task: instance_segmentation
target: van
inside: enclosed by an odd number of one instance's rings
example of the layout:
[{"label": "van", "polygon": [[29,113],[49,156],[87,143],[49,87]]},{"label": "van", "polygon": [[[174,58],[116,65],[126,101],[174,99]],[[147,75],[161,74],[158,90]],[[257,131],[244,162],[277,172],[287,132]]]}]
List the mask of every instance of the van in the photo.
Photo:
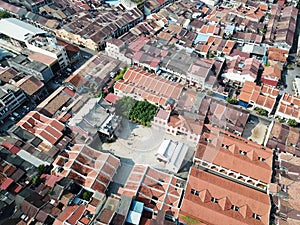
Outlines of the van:
[{"label": "van", "polygon": [[20,115],[16,112],[11,113],[13,114],[13,116],[18,118]]}]

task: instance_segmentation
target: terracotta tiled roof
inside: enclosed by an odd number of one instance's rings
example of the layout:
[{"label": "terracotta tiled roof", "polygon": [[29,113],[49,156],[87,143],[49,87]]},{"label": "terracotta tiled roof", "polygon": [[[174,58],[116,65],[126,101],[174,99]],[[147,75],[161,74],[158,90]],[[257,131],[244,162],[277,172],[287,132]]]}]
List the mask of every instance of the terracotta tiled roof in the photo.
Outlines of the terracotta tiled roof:
[{"label": "terracotta tiled roof", "polygon": [[80,205],[77,209],[77,210],[73,212],[69,218],[68,218],[66,223],[68,223],[66,224],[76,225],[78,220],[80,219],[83,214],[84,210],[85,212],[85,207],[84,205]]},{"label": "terracotta tiled roof", "polygon": [[288,152],[292,154],[298,155],[300,154],[298,149],[300,148],[300,133],[299,129],[290,127],[284,124],[278,123],[280,122],[275,122],[270,133],[268,143],[267,141],[267,146],[274,149],[278,148],[280,151],[284,151]]},{"label": "terracotta tiled roof", "polygon": [[[186,215],[208,224],[215,225],[219,225],[221,220],[221,224],[241,225],[239,224],[260,225],[265,225],[269,224],[269,216],[271,205],[269,197],[267,194],[261,192],[209,173],[192,167],[190,173],[187,186],[180,213],[181,216]],[[255,214],[257,215],[259,219],[254,218]],[[235,210],[231,207],[236,206]]]},{"label": "terracotta tiled roof", "polygon": [[10,142],[5,141],[1,143],[1,147],[2,146],[6,148],[13,154],[17,154],[21,149],[18,147],[10,143]]},{"label": "terracotta tiled roof", "polygon": [[67,206],[66,208],[58,218],[57,216],[56,222],[55,220],[54,225],[60,225],[64,224],[64,223],[72,214],[72,213],[76,211],[79,207],[78,205],[69,205],[71,206]]},{"label": "terracotta tiled roof", "polygon": [[45,84],[33,76],[26,76],[17,82],[16,85],[22,89],[25,93],[31,96],[32,95],[39,91],[44,85]]},{"label": "terracotta tiled roof", "polygon": [[54,119],[49,118],[43,115],[36,111],[31,111],[16,124],[20,126],[29,132],[38,136],[44,140],[50,142],[51,144],[55,144],[63,135],[62,131],[64,130],[65,126],[61,123]]},{"label": "terracotta tiled roof", "polygon": [[32,60],[40,62],[46,65],[50,66],[56,62],[57,60],[57,59],[44,54],[37,52],[35,52],[33,53],[27,57],[31,60]]},{"label": "terracotta tiled roof", "polygon": [[109,93],[105,98],[106,101],[111,103],[115,104],[118,99],[120,99],[120,97],[111,93]]},{"label": "terracotta tiled roof", "polygon": [[45,179],[45,185],[46,185],[53,188],[56,182],[60,181],[62,178],[63,177],[59,177],[54,175],[44,174],[42,174],[40,178],[43,179]]},{"label": "terracotta tiled roof", "polygon": [[[48,104],[42,109],[47,112],[46,113],[51,115],[52,116],[61,108],[71,99],[71,96],[66,93],[68,92],[62,91],[61,92],[48,102]],[[69,90],[68,88],[65,89]]]},{"label": "terracotta tiled roof", "polygon": [[286,62],[287,57],[289,52],[288,50],[281,49],[273,47],[269,47],[268,52],[268,58],[269,60],[273,60],[282,62]]},{"label": "terracotta tiled roof", "polygon": [[279,68],[271,66],[267,66],[269,67],[265,67],[262,75],[263,76],[271,77],[276,78],[279,80],[281,80],[281,70]]},{"label": "terracotta tiled roof", "polygon": [[3,178],[5,179],[1,182],[0,187],[1,190],[6,190],[14,181],[10,178]]},{"label": "terracotta tiled roof", "polygon": [[3,68],[0,67],[0,80],[7,83],[13,78],[17,76],[18,74],[18,72],[14,69],[10,67],[6,68],[7,67]]},{"label": "terracotta tiled roof", "polygon": [[151,102],[164,105],[168,98],[172,98],[177,101],[183,89],[183,85],[169,81],[164,78],[146,72],[138,69],[133,68],[129,68],[126,72],[124,76],[124,80],[117,81],[114,87],[115,89],[127,94],[134,92],[141,96],[142,98],[146,99]]},{"label": "terracotta tiled roof", "polygon": [[[290,95],[291,94],[285,93],[282,97],[279,103],[276,114],[280,113],[283,114],[287,115],[285,116],[290,116],[296,119],[299,119],[300,117],[300,108],[299,110],[300,104],[300,100],[298,97]],[[281,116],[283,115],[279,115]]]},{"label": "terracotta tiled roof", "polygon": [[75,73],[71,75],[66,79],[65,80],[64,82],[66,83],[70,83],[75,86],[75,87],[79,89],[86,83],[87,83],[88,80],[86,78],[79,74],[75,74]]},{"label": "terracotta tiled roof", "polygon": [[225,129],[225,128],[229,130],[231,132],[238,132],[242,133],[244,129],[249,116],[249,114],[247,111],[240,108],[237,108],[231,105],[215,99],[211,99],[210,97],[205,97],[202,101],[200,106],[199,108],[199,112],[200,116],[208,117],[207,118],[209,122],[209,123],[221,128]]},{"label": "terracotta tiled roof", "polygon": [[186,116],[176,115],[171,115],[169,118],[168,126],[170,126],[174,128],[176,128],[176,127],[180,129],[184,128],[187,131],[193,134],[200,135],[202,130],[203,123],[200,122]]},{"label": "terracotta tiled roof", "polygon": [[277,97],[279,93],[279,89],[276,88],[271,86],[265,85],[263,85],[261,89],[261,91],[262,93]]},{"label": "terracotta tiled roof", "polygon": [[183,189],[177,185],[182,182],[182,180],[166,173],[157,170],[148,166],[136,164],[130,174],[124,187],[119,189],[118,194],[125,194],[131,196],[136,196],[136,200],[143,202],[145,206],[151,208],[155,210],[166,210],[168,215],[170,214],[176,217],[178,216],[179,208],[179,203],[183,190]]},{"label": "terracotta tiled roof", "polygon": [[[265,85],[262,87],[262,91],[261,92],[261,87],[255,84],[255,82],[245,81],[244,85],[238,98],[241,101],[263,107],[269,109],[267,110],[272,110],[275,104],[277,95],[278,95],[279,91],[279,90],[273,87],[269,87]],[[262,92],[263,94],[260,93]]]},{"label": "terracotta tiled roof", "polygon": [[[198,159],[213,163],[222,167],[263,182],[266,184],[270,183],[272,172],[273,154],[273,150],[267,148],[243,138],[233,135],[230,136],[220,132],[218,129],[213,128],[209,134],[205,132],[202,136],[195,155],[194,157],[194,161],[197,161]],[[241,155],[240,151],[244,151],[246,155]],[[206,140],[210,139],[210,143]]]},{"label": "terracotta tiled roof", "polygon": [[61,173],[57,173],[58,176],[64,176],[74,180],[76,182],[84,187],[93,189],[98,191],[104,193],[110,182],[115,174],[118,167],[120,163],[120,160],[110,154],[102,153],[94,149],[82,144],[77,144],[72,147],[72,150],[66,155],[59,155],[55,160],[53,164],[58,167],[61,166],[62,159],[68,163],[63,164],[63,169],[64,169]]}]

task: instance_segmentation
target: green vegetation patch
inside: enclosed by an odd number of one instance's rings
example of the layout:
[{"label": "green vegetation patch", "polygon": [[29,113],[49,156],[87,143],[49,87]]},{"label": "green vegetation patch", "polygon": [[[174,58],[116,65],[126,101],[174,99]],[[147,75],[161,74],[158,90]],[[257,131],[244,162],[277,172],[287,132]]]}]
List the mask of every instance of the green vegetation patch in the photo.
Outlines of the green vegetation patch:
[{"label": "green vegetation patch", "polygon": [[201,222],[191,217],[187,216],[183,216],[182,215],[181,220],[187,224],[188,225],[197,225],[201,224]]},{"label": "green vegetation patch", "polygon": [[238,99],[234,98],[227,97],[226,100],[228,103],[236,105],[234,104],[237,104],[237,100]]},{"label": "green vegetation patch", "polygon": [[37,175],[32,178],[32,183],[33,185],[37,185],[41,183],[41,179],[40,178],[41,176],[46,170],[47,169],[45,165],[41,164],[43,165],[38,166],[37,169]]},{"label": "green vegetation patch", "polygon": [[267,111],[264,109],[258,107],[254,109],[259,113],[257,114],[265,116],[267,115]]},{"label": "green vegetation patch", "polygon": [[85,191],[82,196],[82,199],[86,201],[89,201],[93,195],[93,192]]},{"label": "green vegetation patch", "polygon": [[8,11],[4,10],[0,10],[0,19],[4,18],[8,18],[11,17],[10,13]]},{"label": "green vegetation patch", "polygon": [[123,80],[124,75],[128,69],[130,67],[128,66],[127,66],[123,68],[120,72],[115,78],[115,81],[117,81],[121,79]]},{"label": "green vegetation patch", "polygon": [[152,104],[145,100],[143,101],[137,101],[129,97],[122,97],[121,99],[117,100],[116,105],[116,113],[125,117],[133,121],[141,124],[145,126],[150,126],[153,119],[156,113],[158,107],[157,106]]},{"label": "green vegetation patch", "polygon": [[295,119],[289,119],[287,123],[289,124],[287,125],[294,127],[298,126],[298,124]]}]

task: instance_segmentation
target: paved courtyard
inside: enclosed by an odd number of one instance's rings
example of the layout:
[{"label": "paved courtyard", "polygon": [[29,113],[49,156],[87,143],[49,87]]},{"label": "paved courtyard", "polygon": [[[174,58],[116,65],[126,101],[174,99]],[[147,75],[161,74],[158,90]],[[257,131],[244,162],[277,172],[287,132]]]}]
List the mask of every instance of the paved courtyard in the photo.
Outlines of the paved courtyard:
[{"label": "paved courtyard", "polygon": [[252,131],[252,133],[250,137],[247,139],[251,140],[250,139],[255,142],[259,144],[263,144],[264,139],[265,135],[265,133],[268,127],[267,124],[261,122],[260,121]]},{"label": "paved courtyard", "polygon": [[244,131],[243,136],[244,137],[250,140],[250,139],[254,142],[258,143],[259,144],[263,144],[264,138],[269,125],[270,125],[270,121],[251,115],[250,119],[246,126]]},{"label": "paved courtyard", "polygon": [[158,162],[155,155],[163,140],[168,139],[185,143],[191,146],[187,154],[187,158],[191,159],[193,155],[195,144],[192,148],[193,143],[188,143],[185,136],[174,136],[167,134],[163,131],[158,128],[150,127],[146,127],[131,122],[127,120],[123,119],[121,124],[121,128],[117,134],[118,138],[115,142],[111,143],[105,143],[101,146],[103,150],[111,152],[120,157],[125,158],[131,159],[136,163],[144,164],[148,164],[156,168],[164,169],[165,165],[161,162]]}]

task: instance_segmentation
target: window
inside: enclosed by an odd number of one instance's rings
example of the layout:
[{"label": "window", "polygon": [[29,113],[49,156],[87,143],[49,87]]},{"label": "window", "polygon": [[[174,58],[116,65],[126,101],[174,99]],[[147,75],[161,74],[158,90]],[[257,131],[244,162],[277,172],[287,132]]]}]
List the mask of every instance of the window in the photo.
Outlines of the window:
[{"label": "window", "polygon": [[191,193],[194,195],[199,196],[199,191],[197,191],[193,189],[191,189]]},{"label": "window", "polygon": [[217,203],[218,203],[218,199],[214,198],[213,196],[211,199],[212,202]]},{"label": "window", "polygon": [[228,149],[228,145],[222,144],[222,147],[226,149]]},{"label": "window", "polygon": [[152,196],[151,204],[156,205],[156,201],[158,200],[158,197],[156,196]]},{"label": "window", "polygon": [[238,152],[242,155],[247,155],[247,152],[246,152],[242,150],[241,150]]},{"label": "window", "polygon": [[261,220],[261,216],[260,216],[255,213],[254,212],[252,216],[254,216],[252,217],[258,220]]},{"label": "window", "polygon": [[267,160],[261,157],[258,157],[258,160],[264,162]]},{"label": "window", "polygon": [[207,138],[204,139],[204,140],[209,143],[211,143],[211,140]]},{"label": "window", "polygon": [[231,209],[235,211],[239,211],[239,207],[234,205],[233,206],[232,204]]},{"label": "window", "polygon": [[162,178],[157,179],[161,182],[165,182],[166,181]]}]

